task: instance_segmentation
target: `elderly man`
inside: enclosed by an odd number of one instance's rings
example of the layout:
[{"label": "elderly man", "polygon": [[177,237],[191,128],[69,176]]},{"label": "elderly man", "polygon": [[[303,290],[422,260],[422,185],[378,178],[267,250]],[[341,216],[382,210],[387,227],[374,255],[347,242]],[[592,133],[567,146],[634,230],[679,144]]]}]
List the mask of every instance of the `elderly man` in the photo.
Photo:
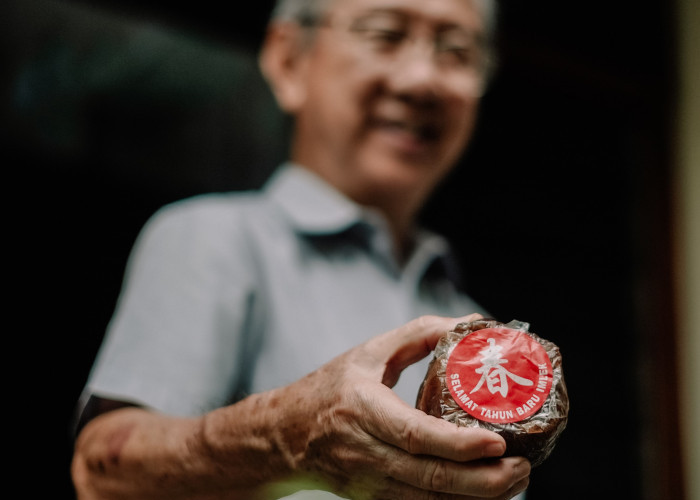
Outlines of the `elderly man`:
[{"label": "elderly man", "polygon": [[501,436],[484,430],[460,428],[415,409],[413,404],[430,353],[439,338],[457,322],[478,317],[479,307],[457,289],[447,245],[441,238],[415,226],[415,217],[432,191],[454,165],[472,133],[488,70],[493,3],[488,0],[281,0],[275,10],[259,60],[281,108],[295,119],[289,163],[281,166],[260,192],[207,195],[164,207],[145,227],[131,257],[121,298],[81,400],[81,417],[72,470],[79,499],[268,499],[293,494],[294,498],[423,499],[511,498],[526,488],[531,466],[521,457],[500,458],[506,448]]}]

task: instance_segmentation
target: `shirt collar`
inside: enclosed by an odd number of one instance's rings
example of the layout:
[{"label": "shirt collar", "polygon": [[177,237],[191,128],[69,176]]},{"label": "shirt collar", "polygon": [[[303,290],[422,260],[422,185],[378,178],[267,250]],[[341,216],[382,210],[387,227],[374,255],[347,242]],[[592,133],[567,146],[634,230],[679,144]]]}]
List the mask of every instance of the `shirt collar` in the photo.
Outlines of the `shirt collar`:
[{"label": "shirt collar", "polygon": [[343,231],[363,220],[363,211],[361,207],[347,198],[312,172],[306,169],[293,164],[287,163],[280,167],[269,180],[265,188],[268,194],[284,211],[297,231],[311,235],[335,234]]},{"label": "shirt collar", "polygon": [[[309,236],[327,236],[336,235],[360,228],[366,236],[368,245],[372,252],[381,256],[396,272],[401,273],[391,254],[389,236],[385,221],[381,215],[357,204],[349,199],[311,171],[292,163],[286,163],[275,171],[265,186],[266,191],[273,201],[281,207],[293,226],[299,233]],[[451,248],[444,238],[428,230],[420,228],[414,232],[414,241],[413,250],[403,267],[403,274],[422,275],[435,265],[453,282],[458,282],[458,274]]]}]

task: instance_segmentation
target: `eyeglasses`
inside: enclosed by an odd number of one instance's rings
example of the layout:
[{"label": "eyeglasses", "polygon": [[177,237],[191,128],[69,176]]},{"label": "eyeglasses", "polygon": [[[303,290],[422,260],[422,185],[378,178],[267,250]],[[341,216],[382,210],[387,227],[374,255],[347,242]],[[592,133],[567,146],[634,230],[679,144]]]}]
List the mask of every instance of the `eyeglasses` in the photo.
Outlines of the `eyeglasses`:
[{"label": "eyeglasses", "polygon": [[336,22],[332,18],[314,19],[306,18],[303,24],[307,27],[343,28],[351,37],[352,43],[357,44],[358,49],[363,50],[367,59],[387,66],[409,46],[421,41],[424,47],[430,49],[435,65],[446,74],[458,75],[466,79],[474,92],[481,92],[487,76],[489,64],[489,51],[483,36],[458,25],[447,25],[433,31],[430,37],[417,33],[415,22],[411,17],[395,11],[382,10],[371,12],[356,18],[347,23]]}]

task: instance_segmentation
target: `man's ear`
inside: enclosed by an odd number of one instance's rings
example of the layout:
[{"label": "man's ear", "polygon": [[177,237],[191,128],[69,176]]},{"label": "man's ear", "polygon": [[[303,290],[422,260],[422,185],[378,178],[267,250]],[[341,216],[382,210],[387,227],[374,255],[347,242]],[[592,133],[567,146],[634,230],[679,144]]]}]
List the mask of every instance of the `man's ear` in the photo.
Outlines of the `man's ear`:
[{"label": "man's ear", "polygon": [[309,48],[304,37],[309,35],[302,32],[302,28],[295,23],[274,23],[269,27],[260,53],[259,60],[260,69],[271,88],[279,105],[285,112],[293,114],[299,109],[306,99],[306,90],[305,68],[307,61],[306,52]]}]

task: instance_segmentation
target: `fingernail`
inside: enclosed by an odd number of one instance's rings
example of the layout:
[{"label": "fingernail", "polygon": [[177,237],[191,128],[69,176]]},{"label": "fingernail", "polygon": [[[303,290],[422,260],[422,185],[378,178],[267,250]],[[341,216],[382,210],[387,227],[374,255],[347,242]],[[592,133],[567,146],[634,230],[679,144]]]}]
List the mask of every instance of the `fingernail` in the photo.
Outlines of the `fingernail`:
[{"label": "fingernail", "polygon": [[505,453],[506,447],[504,443],[490,443],[485,447],[484,451],[484,455],[488,457],[497,457],[502,455]]},{"label": "fingernail", "polygon": [[516,465],[514,473],[518,480],[521,480],[528,477],[531,471],[531,466],[528,460],[523,458],[520,462]]}]

